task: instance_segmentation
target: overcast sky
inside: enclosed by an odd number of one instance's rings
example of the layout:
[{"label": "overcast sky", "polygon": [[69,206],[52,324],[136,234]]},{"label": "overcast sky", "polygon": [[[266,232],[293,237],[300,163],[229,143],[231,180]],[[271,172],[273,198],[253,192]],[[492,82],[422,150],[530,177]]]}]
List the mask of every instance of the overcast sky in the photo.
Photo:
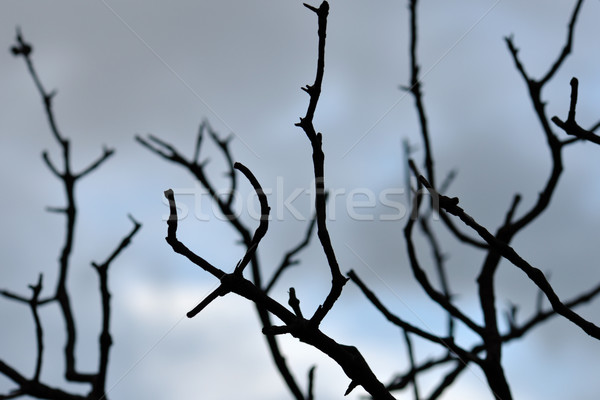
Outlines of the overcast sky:
[{"label": "overcast sky", "polygon": [[[218,299],[192,321],[184,315],[217,286],[216,280],[171,251],[165,242],[167,209],[161,193],[173,187],[187,213],[181,224],[181,239],[199,254],[226,271],[244,255],[236,234],[212,208],[189,174],[151,154],[134,141],[135,134],[156,134],[191,157],[199,124],[204,118],[224,137],[232,135],[231,148],[235,159],[250,167],[269,194],[274,219],[260,249],[266,277],[301,238],[310,215],[311,158],[308,140],[294,124],[305,113],[308,97],[299,88],[314,81],[317,48],[316,17],[298,1],[63,1],[43,2],[4,0],[0,5],[0,172],[3,230],[0,287],[24,294],[43,271],[46,295],[52,293],[64,227],[63,216],[47,213],[44,207],[64,205],[64,194],[40,157],[45,149],[55,161],[61,154],[48,129],[41,101],[22,61],[10,55],[17,25],[34,48],[33,59],[47,90],[58,89],[54,107],[60,129],[72,142],[75,171],[100,156],[103,145],[117,149],[114,157],[80,183],[78,195],[80,216],[69,284],[80,334],[78,348],[79,370],[95,368],[99,316],[97,281],[89,262],[102,261],[130,229],[129,212],[144,225],[132,244],[111,266],[114,344],[107,386],[111,400],[138,398],[165,399],[281,399],[289,396],[269,357],[252,304],[232,296]],[[416,285],[409,268],[402,233],[408,208],[403,195],[405,171],[401,143],[405,139],[416,146],[415,158],[421,163],[422,149],[413,99],[398,88],[409,81],[407,1],[330,1],[325,79],[314,125],[324,136],[327,187],[336,195],[330,205],[330,230],[343,272],[353,269],[400,315],[427,330],[443,332],[443,314]],[[492,231],[500,224],[515,192],[523,193],[522,211],[535,202],[549,172],[550,158],[544,138],[503,38],[512,34],[528,73],[538,78],[545,72],[561,50],[574,1],[461,0],[450,2],[424,1],[420,9],[420,61],[438,177],[455,168],[459,172],[448,193],[460,197],[463,208]],[[514,247],[530,262],[548,273],[560,297],[566,300],[598,283],[599,147],[579,143],[565,150],[565,171],[549,211],[514,241]],[[555,319],[505,349],[504,364],[515,398],[529,400],[552,398],[594,399],[600,389],[595,366],[600,356],[600,344],[564,320]],[[402,338],[349,282],[337,306],[324,322],[323,330],[341,343],[357,345],[383,382],[408,367]],[[544,92],[549,115],[567,116],[571,76],[580,78],[578,121],[588,127],[599,119],[600,81],[597,71],[600,3],[585,1],[575,34],[574,52]],[[30,375],[34,367],[34,329],[26,307],[1,298],[0,357]],[[288,288],[293,285],[308,315],[324,300],[329,284],[326,262],[315,240],[300,264],[283,276],[272,295],[286,302]],[[282,349],[303,385],[307,371],[315,362],[317,399],[341,398],[348,381],[337,365],[301,343],[282,337]],[[449,259],[448,266],[457,303],[478,321],[481,317],[474,282],[483,254],[460,246],[435,222]],[[513,265],[502,263],[498,279],[499,304],[522,303],[521,317],[525,320],[535,301],[536,289]],[[47,345],[44,381],[61,386],[63,333],[56,306],[42,309]],[[479,370],[473,367],[447,393],[445,399],[492,398]],[[208,170],[223,189],[223,161],[216,147],[207,143],[202,156],[211,160]],[[241,180],[237,207],[250,226],[255,205],[249,185]],[[580,309],[586,318],[600,320],[599,303]],[[419,359],[425,359],[436,350],[418,342]],[[349,208],[353,200],[369,201],[372,194],[375,206]],[[13,386],[0,376],[0,394]],[[430,261],[427,246],[420,253],[426,267]],[[423,386],[437,382],[434,374],[423,379]],[[466,334],[461,343],[474,340]]]}]

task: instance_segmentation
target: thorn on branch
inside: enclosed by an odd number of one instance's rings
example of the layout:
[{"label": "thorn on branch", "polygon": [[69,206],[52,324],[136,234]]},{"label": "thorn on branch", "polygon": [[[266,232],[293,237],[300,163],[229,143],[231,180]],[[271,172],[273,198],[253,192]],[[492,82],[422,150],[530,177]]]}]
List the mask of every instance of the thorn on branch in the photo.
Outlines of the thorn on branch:
[{"label": "thorn on branch", "polygon": [[314,86],[307,84],[306,86],[302,87],[301,86],[301,90],[305,91],[307,94],[312,95],[314,92]]},{"label": "thorn on branch", "polygon": [[43,274],[40,273],[39,275],[37,284],[33,285],[28,285],[29,287],[33,292],[32,300],[33,302],[35,298],[37,300],[42,289]]},{"label": "thorn on branch", "polygon": [[315,7],[310,5],[306,3],[303,3],[304,6],[314,12],[318,14],[319,13],[319,9],[315,8]]},{"label": "thorn on branch", "polygon": [[197,164],[200,169],[204,169],[211,161],[211,159],[210,158],[206,158],[206,159],[199,163],[197,163]]},{"label": "thorn on branch", "polygon": [[297,317],[302,318],[304,317],[300,308],[300,302],[298,298],[296,296],[295,290],[292,286],[289,290],[289,298],[288,303],[292,308]]},{"label": "thorn on branch", "polygon": [[58,93],[59,92],[55,89],[50,92],[46,94],[43,95],[43,101],[47,108],[50,108],[52,104],[52,102],[54,98]]},{"label": "thorn on branch", "polygon": [[355,381],[351,381],[349,385],[344,394],[344,396],[346,396],[352,392],[359,384],[359,383]]}]

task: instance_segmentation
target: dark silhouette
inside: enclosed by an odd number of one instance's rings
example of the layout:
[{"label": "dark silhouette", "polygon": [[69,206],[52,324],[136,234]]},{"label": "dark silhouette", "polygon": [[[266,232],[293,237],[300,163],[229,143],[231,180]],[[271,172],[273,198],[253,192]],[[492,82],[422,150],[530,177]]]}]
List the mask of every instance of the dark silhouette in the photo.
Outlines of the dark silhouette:
[{"label": "dark silhouette", "polygon": [[[70,141],[59,131],[52,107],[55,92],[47,92],[43,86],[31,60],[32,46],[24,40],[19,30],[17,30],[16,43],[11,49],[14,55],[23,58],[43,102],[51,133],[60,147],[62,165],[55,164],[47,151],[43,151],[43,159],[49,169],[59,180],[62,184],[66,198],[66,205],[62,207],[49,207],[47,211],[66,215],[66,228],[64,244],[58,262],[58,276],[55,289],[52,294],[42,297],[43,283],[43,273],[40,274],[36,284],[29,286],[32,292],[29,297],[6,290],[0,290],[1,294],[9,299],[27,304],[32,312],[36,330],[37,353],[35,357],[35,370],[31,378],[28,372],[20,371],[0,359],[0,372],[14,382],[16,388],[9,393],[0,394],[0,399],[17,398],[26,395],[41,399],[88,400],[106,399],[106,377],[112,341],[110,330],[110,296],[108,278],[109,267],[117,256],[126,248],[141,226],[133,217],[129,217],[134,226],[107,258],[101,263],[91,262],[98,275],[101,298],[101,328],[98,345],[99,351],[97,371],[90,373],[80,371],[76,365],[76,351],[77,333],[76,318],[72,310],[68,282],[69,273],[71,268],[71,257],[76,231],[77,212],[76,185],[80,180],[95,170],[114,153],[114,150],[105,148],[101,156],[79,172],[74,172],[71,162],[71,150]],[[58,305],[64,324],[66,339],[64,351],[65,377],[67,381],[90,385],[88,394],[78,394],[69,390],[54,387],[42,381],[40,376],[44,359],[44,342],[43,327],[39,317],[40,307],[51,304]]]},{"label": "dark silhouette", "polygon": [[[237,233],[244,247],[244,254],[231,273],[194,252],[178,237],[178,212],[176,194],[171,188],[164,192],[169,206],[166,241],[172,249],[219,280],[219,286],[186,314],[191,319],[220,297],[234,292],[255,304],[270,354],[292,397],[298,400],[314,400],[315,366],[308,369],[307,387],[302,388],[287,362],[277,336],[288,334],[327,355],[338,364],[349,379],[348,387],[339,389],[340,397],[360,386],[376,399],[394,399],[397,392],[410,389],[414,399],[438,399],[471,366],[480,369],[485,376],[492,396],[497,399],[510,400],[513,396],[503,365],[502,353],[505,345],[524,336],[552,317],[563,317],[593,338],[600,339],[600,327],[575,312],[574,308],[595,298],[600,292],[600,285],[583,289],[568,301],[560,298],[540,268],[526,261],[511,245],[512,240],[548,209],[563,171],[563,150],[573,144],[587,141],[600,144],[600,137],[595,133],[600,123],[588,129],[582,128],[575,118],[578,93],[578,79],[571,80],[571,101],[566,119],[547,116],[542,91],[570,55],[576,22],[584,0],[577,0],[568,24],[566,41],[555,61],[541,78],[533,78],[522,64],[513,37],[506,38],[508,52],[526,86],[534,111],[546,140],[551,160],[549,178],[542,183],[539,196],[528,209],[520,210],[521,195],[515,194],[500,226],[492,230],[477,221],[462,207],[459,199],[446,194],[455,174],[452,170],[441,180],[436,170],[418,60],[418,0],[409,0],[410,29],[409,60],[411,72],[406,90],[413,96],[421,133],[423,159],[420,164],[413,159],[413,144],[405,142],[409,186],[413,176],[415,184],[410,189],[411,212],[404,226],[404,240],[414,278],[436,307],[441,307],[445,314],[444,327],[439,333],[417,326],[389,308],[354,270],[344,271],[340,264],[328,230],[326,173],[324,167],[323,141],[328,138],[313,124],[325,75],[326,34],[329,4],[324,0],[319,7],[304,4],[317,18],[317,67],[314,82],[302,88],[309,96],[307,110],[296,125],[303,131],[311,146],[313,170],[316,213],[297,238],[298,245],[281,255],[281,261],[270,277],[266,276],[259,257],[259,246],[269,227],[269,200],[259,181],[248,166],[235,161],[227,139],[222,139],[206,121],[201,123],[191,158],[156,135],[136,136],[136,141],[149,151],[183,168],[208,191],[214,204]],[[94,170],[114,153],[106,148],[101,157],[78,174],[71,171],[69,142],[58,130],[52,110],[53,93],[45,92],[31,61],[32,47],[17,32],[17,43],[11,50],[14,55],[23,59],[43,100],[51,131],[62,152],[63,168],[57,168],[45,151],[43,157],[49,169],[63,184],[67,200],[66,207],[49,209],[66,215],[66,239],[59,261],[59,276],[55,292],[50,297],[42,298],[42,274],[32,286],[30,298],[3,290],[2,295],[30,306],[36,328],[37,356],[32,379],[0,360],[0,372],[13,381],[16,387],[12,393],[0,394],[0,400],[27,395],[38,398],[102,400],[106,398],[105,384],[110,348],[110,309],[107,272],[110,264],[127,245],[141,225],[131,217],[134,227],[103,264],[91,263],[99,274],[102,307],[98,370],[92,373],[78,372],[75,363],[76,327],[67,285],[76,220],[75,183]],[[357,347],[341,343],[321,330],[321,324],[335,306],[344,288],[354,284],[379,313],[402,332],[409,367],[386,382],[376,375]],[[289,288],[287,305],[278,301],[270,294],[287,269],[299,262],[299,254],[310,245],[315,230],[327,262],[326,268],[331,278],[329,291],[315,311],[304,310],[293,286]],[[447,274],[446,260],[437,229],[444,229],[467,248],[485,253],[478,273],[473,279],[482,315],[481,321],[475,319],[457,305]],[[39,316],[39,307],[51,303],[58,304],[65,324],[65,378],[70,381],[89,384],[89,393],[80,395],[42,383],[40,378],[43,356],[43,331]],[[518,305],[512,305],[505,313],[497,297],[497,271],[502,260],[508,261],[538,287],[539,294],[534,313],[517,319]],[[207,172],[200,153],[206,136],[216,144],[227,165],[228,193],[222,197]],[[260,203],[260,217],[256,228],[249,226],[235,210],[234,197],[239,188],[238,172],[249,182]],[[431,263],[436,276],[432,277],[414,244],[418,234],[432,252]],[[439,352],[425,360],[416,356],[415,338],[439,346]],[[433,370],[441,373],[439,380],[425,393],[419,379]],[[467,329],[477,343],[466,346],[461,337]],[[440,215],[441,224],[431,224],[434,215]],[[502,328],[501,317],[506,318],[506,328]],[[273,324],[274,316],[281,324]]]},{"label": "dark silhouette", "polygon": [[[325,42],[329,4],[325,1],[318,8],[304,4],[318,16],[318,54],[316,78],[313,84],[302,88],[310,97],[306,115],[296,125],[303,130],[312,147],[312,158],[315,183],[315,218],[309,226],[304,241],[286,257],[268,284],[264,284],[256,251],[267,230],[269,211],[268,201],[257,179],[245,165],[234,163],[226,141],[221,141],[205,122],[201,125],[193,158],[189,160],[168,143],[152,135],[145,138],[139,136],[135,139],[156,154],[185,168],[212,194],[213,200],[241,236],[247,251],[232,273],[228,273],[191,251],[177,237],[177,208],[174,191],[166,190],[165,195],[170,205],[167,240],[172,249],[220,280],[220,286],[187,314],[191,318],[220,296],[235,293],[251,301],[256,305],[273,358],[292,394],[297,400],[313,398],[314,367],[309,372],[309,386],[303,394],[287,366],[275,339],[276,335],[288,334],[318,349],[336,361],[350,380],[346,395],[360,384],[374,399],[393,399],[392,392],[412,387],[414,398],[437,399],[473,363],[485,374],[492,395],[497,399],[511,400],[512,394],[502,366],[502,349],[505,344],[521,337],[549,318],[558,315],[563,316],[594,338],[600,339],[600,328],[576,313],[573,308],[596,297],[600,292],[600,284],[568,301],[561,300],[540,270],[523,259],[510,245],[511,240],[540,216],[548,207],[562,171],[562,149],[578,141],[585,140],[600,143],[599,137],[592,132],[599,126],[586,131],[575,122],[575,107],[577,95],[577,79],[572,80],[572,100],[568,118],[565,122],[556,117],[550,119],[545,112],[542,88],[552,79],[571,51],[575,23],[583,2],[577,1],[569,23],[567,40],[557,59],[541,79],[535,79],[528,75],[519,59],[513,38],[505,39],[517,69],[526,83],[533,106],[547,140],[552,160],[550,175],[537,200],[528,210],[518,213],[521,196],[516,194],[501,226],[493,234],[460,207],[458,198],[443,195],[454,175],[452,171],[439,187],[421,86],[417,53],[417,0],[410,0],[410,58],[411,74],[409,86],[403,89],[412,93],[420,125],[424,152],[424,173],[420,172],[410,153],[411,144],[404,144],[410,170],[417,179],[417,187],[412,187],[412,212],[403,232],[414,277],[433,302],[442,307],[447,314],[447,328],[445,333],[429,332],[408,322],[388,309],[353,270],[344,276],[339,266],[326,224],[326,191],[322,142],[325,138],[312,123],[318,103],[325,71]],[[402,329],[407,346],[410,368],[385,384],[376,377],[357,348],[338,343],[319,329],[320,324],[334,306],[349,278],[358,287],[368,300],[393,324]],[[314,225],[331,273],[331,289],[321,305],[309,317],[305,317],[293,286],[289,290],[289,308],[269,296],[269,291],[284,269],[291,265],[290,257],[307,245]],[[467,247],[479,249],[487,254],[475,279],[484,324],[480,324],[453,303],[453,294],[448,283],[443,252],[430,223],[433,212],[439,214],[446,228]],[[248,179],[258,196],[261,207],[260,223],[253,236],[232,210],[232,197],[225,201],[218,197],[199,159],[200,147],[205,130],[221,148],[230,168],[231,194],[236,190],[236,168]],[[498,323],[499,313],[495,289],[496,273],[501,259],[507,260],[522,271],[541,290],[536,312],[523,321],[516,321],[518,306],[513,305],[506,315],[509,330],[501,330]],[[431,248],[440,285],[437,289],[420,262],[414,243],[414,227],[417,222]],[[417,364],[412,343],[415,336],[441,346],[442,355]],[[418,383],[419,376],[440,366],[449,367],[430,394],[423,395]],[[469,348],[459,345],[455,324],[461,324],[479,337],[480,343]],[[575,138],[562,140],[554,129],[551,121]],[[272,326],[270,313],[283,321],[283,326]],[[242,275],[247,265],[251,265],[251,280]],[[544,308],[541,295],[550,301],[551,309]],[[428,204],[422,204],[425,193],[432,201]]]}]

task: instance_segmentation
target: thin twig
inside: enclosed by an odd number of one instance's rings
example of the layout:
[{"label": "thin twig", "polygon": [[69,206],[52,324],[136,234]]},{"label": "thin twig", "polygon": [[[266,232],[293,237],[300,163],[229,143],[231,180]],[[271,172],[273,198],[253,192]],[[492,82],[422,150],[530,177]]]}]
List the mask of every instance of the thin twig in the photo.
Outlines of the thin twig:
[{"label": "thin twig", "polygon": [[425,331],[411,324],[397,316],[387,309],[376,296],[362,281],[354,271],[350,271],[348,275],[353,282],[360,288],[363,293],[369,300],[385,317],[388,321],[401,328],[405,331],[416,335],[433,343],[439,344],[461,358],[469,359],[477,363],[482,361],[457,345],[454,341],[454,337],[442,337]]},{"label": "thin twig", "polygon": [[589,141],[596,144],[600,144],[600,137],[592,132],[584,129],[575,120],[576,108],[578,93],[578,81],[575,77],[570,81],[571,89],[571,97],[569,110],[567,119],[563,121],[556,116],[552,117],[552,122],[553,122],[568,134],[576,137],[577,139]]},{"label": "thin twig", "polygon": [[[205,129],[209,129],[205,122],[200,126],[193,158],[190,162],[171,145],[153,135],[149,135],[147,139],[137,136],[136,141],[155,154],[180,166],[192,174],[209,193],[218,208],[242,238],[243,242],[247,249],[251,246],[252,237],[250,231],[240,219],[233,209],[232,201],[223,201],[209,179],[204,170],[204,164],[199,161],[199,157],[202,141],[202,136]],[[304,395],[300,389],[274,336],[267,336],[267,342],[271,356],[287,386],[296,400],[304,400]],[[262,282],[260,265],[256,251],[250,259],[253,282],[260,287]],[[256,303],[256,309],[264,329],[272,326],[270,314],[260,304]],[[192,262],[203,264],[194,253],[182,248],[185,254],[192,257]],[[190,316],[199,310],[200,305],[190,312]],[[230,155],[224,154],[226,160],[233,160]],[[224,151],[230,152],[228,148],[219,147]],[[171,218],[177,218],[175,213],[171,213]],[[232,180],[231,187],[235,189],[235,184]],[[174,201],[174,193],[170,192]],[[234,168],[232,163],[230,169]]]},{"label": "thin twig", "polygon": [[42,289],[42,284],[43,276],[44,275],[40,274],[36,285],[31,285],[30,287],[33,293],[31,298],[29,302],[33,317],[36,329],[36,337],[37,349],[36,366],[33,381],[39,381],[42,365],[44,345],[43,338],[43,331],[38,311],[38,301],[40,293]]},{"label": "thin twig", "polygon": [[283,272],[289,267],[298,264],[300,261],[294,258],[297,254],[309,245],[316,222],[316,218],[312,218],[309,224],[305,233],[304,238],[298,245],[286,253],[282,261],[264,290],[267,294],[271,290]]},{"label": "thin twig", "polygon": [[106,378],[108,369],[110,348],[113,342],[110,332],[110,318],[111,314],[110,299],[111,297],[108,282],[108,271],[111,264],[118,255],[130,244],[132,239],[139,230],[143,226],[130,215],[129,218],[134,226],[127,236],[124,237],[118,245],[103,263],[91,263],[98,274],[100,285],[101,301],[102,317],[101,332],[99,338],[99,368],[97,376],[93,383],[92,397],[100,399],[105,399],[106,395],[105,389],[106,383]]},{"label": "thin twig", "polygon": [[240,263],[236,267],[235,272],[241,274],[250,261],[253,257],[261,240],[267,233],[270,208],[268,205],[267,199],[263,189],[258,181],[251,171],[244,165],[236,161],[234,168],[242,172],[252,185],[258,197],[261,208],[261,213],[259,226],[258,226],[243,258]]},{"label": "thin twig", "polygon": [[325,49],[327,18],[329,10],[329,5],[327,1],[323,1],[318,9],[307,4],[305,6],[318,15],[318,35],[319,41],[316,77],[313,85],[308,85],[302,89],[310,95],[309,104],[305,116],[300,118],[300,122],[295,125],[302,128],[310,141],[313,153],[312,153],[315,182],[315,205],[318,235],[330,269],[332,279],[330,291],[322,305],[318,307],[311,319],[314,324],[319,325],[338,299],[347,280],[341,273],[340,269],[326,224],[326,195],[324,179],[324,154],[322,148],[322,134],[316,132],[313,122],[314,115],[320,95],[324,73],[325,57]]},{"label": "thin twig", "polygon": [[[416,366],[415,358],[412,340],[409,333],[405,330],[402,330],[403,335],[407,349],[409,364],[411,370],[415,370]],[[411,381],[413,388],[413,394],[415,400],[420,400],[419,388],[417,380],[417,374],[413,374]]]}]

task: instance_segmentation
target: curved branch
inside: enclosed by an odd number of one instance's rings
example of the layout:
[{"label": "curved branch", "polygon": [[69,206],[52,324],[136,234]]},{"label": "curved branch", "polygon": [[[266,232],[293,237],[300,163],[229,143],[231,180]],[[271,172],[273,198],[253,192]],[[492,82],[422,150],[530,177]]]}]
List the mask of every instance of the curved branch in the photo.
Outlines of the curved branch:
[{"label": "curved branch", "polygon": [[176,202],[175,201],[173,189],[169,189],[164,192],[164,194],[169,203],[170,213],[167,223],[168,228],[167,232],[167,236],[165,239],[175,252],[184,256],[189,260],[214,276],[220,279],[225,276],[225,272],[214,266],[203,258],[197,255],[188,248],[181,242],[177,238],[178,219]]},{"label": "curved branch", "polygon": [[239,162],[235,162],[234,168],[242,172],[251,183],[258,197],[261,208],[261,212],[260,223],[255,232],[251,242],[243,258],[236,267],[235,272],[241,274],[254,255],[261,240],[265,235],[267,231],[270,208],[268,204],[266,196],[260,184],[256,178],[248,168]]}]

